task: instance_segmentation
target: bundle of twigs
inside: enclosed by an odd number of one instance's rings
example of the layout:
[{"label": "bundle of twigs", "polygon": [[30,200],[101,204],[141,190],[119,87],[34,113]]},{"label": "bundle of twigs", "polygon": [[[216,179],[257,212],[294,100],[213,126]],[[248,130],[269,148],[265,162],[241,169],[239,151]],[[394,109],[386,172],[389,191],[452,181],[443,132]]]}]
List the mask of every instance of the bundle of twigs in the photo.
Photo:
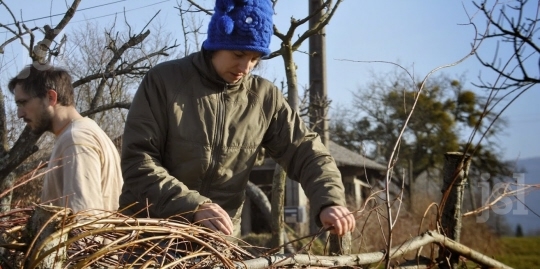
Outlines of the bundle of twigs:
[{"label": "bundle of twigs", "polygon": [[[65,214],[51,213],[47,221],[32,221],[29,216],[35,213],[32,208],[22,210],[12,210],[0,217],[4,219],[0,227],[0,247],[6,249],[2,255],[2,264],[9,268],[47,268],[51,266],[58,268],[164,268],[234,268],[236,263],[254,257],[225,236],[199,226],[172,219],[133,218],[116,212],[103,212],[99,214],[88,215],[83,212],[76,214]],[[45,234],[49,225],[56,227],[50,234]],[[42,227],[29,227],[39,222]],[[44,265],[48,261],[50,265]]]}]

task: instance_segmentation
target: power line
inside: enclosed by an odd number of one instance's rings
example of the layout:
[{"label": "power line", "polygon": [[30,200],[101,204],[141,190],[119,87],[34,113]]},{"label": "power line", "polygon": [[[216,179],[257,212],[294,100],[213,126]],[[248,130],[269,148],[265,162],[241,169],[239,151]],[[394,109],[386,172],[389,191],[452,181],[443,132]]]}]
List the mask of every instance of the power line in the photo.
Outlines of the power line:
[{"label": "power line", "polygon": [[96,17],[86,19],[78,21],[74,21],[73,23],[83,22],[85,21],[102,18],[105,17],[116,15],[119,13],[128,12],[137,10],[152,6],[160,4],[165,2],[169,2],[171,0],[164,0],[162,1],[144,6],[132,9],[126,10],[121,12],[117,12],[109,14]]},{"label": "power line", "polygon": [[[94,17],[82,20],[70,22],[73,23],[77,23],[105,17],[116,15],[121,12],[117,12],[109,14],[95,17]],[[128,12],[137,10],[156,5],[166,2],[168,2],[171,0],[163,0],[163,1],[136,8],[123,11],[122,12]],[[120,0],[115,2],[104,4],[94,6],[78,10],[76,11],[82,11],[95,8],[126,1],[128,0]],[[57,14],[28,20],[23,21],[23,23],[26,22],[34,21],[58,16],[65,15],[65,13],[59,13],[61,14]],[[8,24],[5,26],[13,25],[16,23],[10,23],[12,24]],[[9,31],[3,31],[5,32],[0,32],[0,34],[6,33]]]},{"label": "power line", "polygon": [[[61,16],[65,15],[65,11],[64,13],[61,13],[47,16],[31,19],[22,21],[21,23],[23,23],[40,20],[54,17]],[[82,11],[92,9],[117,3],[127,1],[125,0],[120,0],[113,2],[99,5],[93,6],[86,8],[76,10],[78,11]],[[11,24],[6,24],[6,26],[15,25],[15,23],[9,23]]]}]

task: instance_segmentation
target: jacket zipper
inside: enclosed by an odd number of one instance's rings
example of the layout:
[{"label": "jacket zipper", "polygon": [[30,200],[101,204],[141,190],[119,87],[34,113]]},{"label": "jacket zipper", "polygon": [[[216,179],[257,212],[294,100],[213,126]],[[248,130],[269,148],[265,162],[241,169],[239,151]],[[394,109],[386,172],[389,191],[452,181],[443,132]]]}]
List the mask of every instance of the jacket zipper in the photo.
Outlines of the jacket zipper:
[{"label": "jacket zipper", "polygon": [[221,149],[223,145],[223,141],[225,122],[225,99],[226,85],[224,90],[219,93],[219,95],[217,107],[216,132],[214,136],[214,140],[212,143],[212,150],[210,158],[210,164],[207,175],[203,180],[200,192],[201,195],[206,196],[208,195],[211,183],[213,179],[216,175],[219,168],[218,163],[219,157],[221,154]]}]

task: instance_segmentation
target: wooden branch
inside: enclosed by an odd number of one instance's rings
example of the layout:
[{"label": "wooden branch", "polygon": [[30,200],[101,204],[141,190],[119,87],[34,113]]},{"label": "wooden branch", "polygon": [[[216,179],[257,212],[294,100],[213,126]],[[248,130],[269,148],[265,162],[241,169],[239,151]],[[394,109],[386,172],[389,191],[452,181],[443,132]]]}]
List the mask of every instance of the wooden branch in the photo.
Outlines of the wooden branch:
[{"label": "wooden branch", "polygon": [[[29,234],[36,235],[31,245],[39,246],[31,249],[27,254],[29,259],[26,259],[26,268],[50,268],[59,269],[64,268],[62,261],[67,258],[67,249],[65,246],[58,248],[57,246],[68,240],[68,231],[63,231],[61,235],[51,240],[49,236],[56,233],[59,228],[65,220],[68,215],[72,212],[70,209],[43,205],[37,205],[35,208],[35,213],[31,218],[28,226],[30,229]],[[41,260],[36,259],[40,254],[51,250],[51,254],[47,255]]]},{"label": "wooden branch", "polygon": [[485,255],[470,248],[462,244],[456,242],[434,231],[428,232],[436,241],[436,242],[454,252],[459,254],[480,265],[492,268],[508,269],[512,269],[512,267],[506,265]]},{"label": "wooden branch", "polygon": [[[317,14],[320,12],[330,4],[331,0],[328,0],[321,4],[320,7],[311,14],[308,14],[305,18],[298,20],[291,18],[291,25],[287,33],[288,39],[291,40],[295,30],[300,26],[306,23],[307,22]],[[343,0],[338,0],[338,2],[342,1]]]},{"label": "wooden branch", "polygon": [[[271,229],[272,236],[271,245],[272,248],[276,248],[284,245],[284,237],[282,236],[284,228],[284,207],[285,191],[286,173],[284,169],[278,164],[276,164],[273,176],[272,187],[272,195],[271,199],[272,203],[272,207],[271,214],[272,214]],[[283,253],[282,249],[277,252]]]},{"label": "wooden branch", "polygon": [[[10,15],[13,21],[13,24],[16,25],[19,32],[17,32],[6,25],[0,23],[0,28],[4,28],[5,29],[13,34],[13,38],[10,38],[1,45],[0,46],[0,54],[4,54],[4,47],[9,44],[15,40],[20,38],[22,43],[24,44],[22,37],[25,33],[21,33],[20,29],[20,24],[11,10],[3,1],[0,1],[0,5],[3,5]],[[33,28],[36,29],[38,28]]]},{"label": "wooden branch", "polygon": [[[59,168],[59,165],[38,173],[38,171],[44,168],[48,165],[47,160],[45,162],[41,162],[36,165],[33,161],[32,163],[33,167],[28,164],[24,164],[19,166],[11,173],[7,176],[4,182],[2,182],[4,189],[0,189],[0,197],[3,197],[17,188],[24,185],[29,182],[33,180],[42,176],[51,171]],[[19,178],[19,176],[24,173],[27,173],[23,177]],[[10,180],[12,180],[10,184],[6,184],[4,183]],[[28,171],[32,169],[34,171]],[[49,154],[47,158],[51,155]],[[12,179],[9,178],[12,177]]]},{"label": "wooden branch", "polygon": [[147,38],[150,33],[150,30],[145,31],[147,32],[133,36],[117,50],[113,50],[114,55],[112,59],[110,60],[108,65],[107,68],[108,69],[118,61],[125,51],[141,43]]},{"label": "wooden branch", "polygon": [[[134,66],[156,56],[169,56],[169,55],[166,51],[177,47],[180,45],[175,43],[175,44],[161,49],[161,50],[148,54],[146,54],[146,56],[140,58],[127,65],[128,68],[142,69],[139,67],[135,68]],[[147,69],[146,71],[150,69],[150,66],[144,66],[143,68]],[[122,67],[122,71],[124,69],[126,69]]]},{"label": "wooden branch", "polygon": [[273,28],[273,32],[274,36],[278,37],[280,40],[285,41],[287,38],[287,36],[279,31],[279,30],[275,25],[274,23]]},{"label": "wooden branch", "polygon": [[131,105],[131,102],[117,102],[115,103],[109,104],[97,107],[93,109],[90,109],[80,113],[83,116],[87,116],[91,115],[108,110],[115,108],[120,108],[129,109]]},{"label": "wooden branch", "polygon": [[5,1],[0,1],[0,5],[3,5],[6,9],[10,15],[14,22],[15,20],[16,22],[16,18],[14,14],[9,7],[10,6],[8,6],[3,2]]},{"label": "wooden branch", "polygon": [[81,0],[74,0],[71,6],[66,12],[64,16],[54,29],[53,31],[49,31],[45,33],[45,39],[53,41],[56,37],[65,27],[73,17],[74,16],[79,4],[80,4]]},{"label": "wooden branch", "polygon": [[[326,13],[321,16],[321,20],[312,28],[306,31],[294,42],[293,47],[292,45],[293,50],[297,50],[305,40],[317,33],[327,25],[335,13],[340,4],[343,0],[338,0],[332,8]],[[324,7],[330,3],[327,3],[332,1],[329,1],[322,4],[321,7]],[[317,13],[315,11],[314,14],[311,14],[312,16]],[[322,11],[317,11],[320,12]]]},{"label": "wooden branch", "polygon": [[192,0],[187,0],[191,5],[195,6],[198,10],[203,12],[207,14],[208,15],[212,15],[213,13],[209,10],[211,9],[206,9],[201,6]]},{"label": "wooden branch", "polygon": [[492,208],[501,200],[506,197],[514,197],[521,193],[525,193],[525,191],[531,188],[540,188],[540,184],[534,185],[525,185],[520,188],[516,188],[514,191],[511,187],[512,183],[507,183],[504,189],[502,189],[502,193],[495,195],[492,193],[488,198],[485,204],[478,208],[465,213],[461,216],[466,217],[472,215],[476,215],[484,211]]},{"label": "wooden branch", "polygon": [[0,157],[0,180],[4,180],[11,171],[12,171],[32,154],[38,151],[38,147],[35,145],[40,136],[36,135],[31,132],[29,127],[27,126],[17,140],[9,152],[5,155]]},{"label": "wooden branch", "polygon": [[33,49],[31,56],[32,59],[40,63],[45,63],[47,55],[50,49],[50,45],[58,35],[60,33],[73,17],[81,0],[74,0],[70,8],[66,12],[62,20],[58,23],[54,29],[50,28],[50,26],[44,26],[45,32],[45,36],[43,40],[39,42]]},{"label": "wooden branch", "polygon": [[[116,46],[107,46],[114,54],[107,64],[105,68],[105,72],[112,72],[116,63],[120,60],[123,54],[129,49],[142,43],[150,34],[150,30],[148,30],[143,33],[131,36],[129,40],[122,45],[119,49],[116,49]],[[95,109],[101,99],[104,89],[106,85],[107,78],[102,78],[95,92],[94,98],[92,100],[90,104],[90,109]],[[114,39],[110,42],[114,43]],[[112,34],[106,33],[110,36]]]},{"label": "wooden branch", "polygon": [[[484,66],[496,73],[501,81],[499,85],[491,85],[483,84],[479,86],[480,88],[502,90],[513,88],[520,88],[540,83],[539,77],[530,76],[527,71],[526,61],[540,52],[540,46],[534,42],[534,35],[538,30],[537,26],[540,21],[537,13],[529,18],[524,15],[526,1],[519,1],[519,5],[513,6],[510,4],[495,3],[489,7],[485,0],[479,4],[473,3],[476,7],[486,19],[486,33],[477,35],[477,40],[483,41],[490,39],[498,39],[496,48],[492,60],[486,60],[475,51],[475,55],[478,61]],[[498,55],[499,49],[499,43],[511,43],[513,46],[513,53],[507,57],[502,65]],[[509,16],[506,12],[505,7],[518,13],[515,18]],[[494,13],[497,5],[504,5],[499,10],[500,14],[497,18]],[[533,52],[525,53],[526,49],[531,49]],[[523,23],[524,18],[527,22]]]},{"label": "wooden branch", "polygon": [[93,80],[104,78],[111,78],[117,76],[130,74],[134,71],[140,69],[138,68],[128,68],[126,69],[118,70],[110,72],[106,72],[93,74],[80,79],[72,83],[73,87],[74,88],[78,87],[89,82]]},{"label": "wooden branch", "polygon": [[[295,265],[312,266],[331,267],[333,268],[347,266],[359,266],[382,262],[386,255],[382,252],[367,253],[337,256],[323,256],[303,254],[289,255],[275,255],[248,260],[241,262],[235,262],[236,268],[244,268],[255,269],[280,266]],[[485,255],[447,238],[435,231],[428,231],[421,235],[411,239],[398,246],[392,248],[390,252],[390,258],[395,259],[409,252],[420,248],[431,243],[437,243],[467,258],[480,265],[495,268],[510,269],[512,268]]]},{"label": "wooden branch", "polygon": [[[39,46],[34,46],[35,40],[35,36],[32,30],[29,28],[24,24],[22,24],[22,26],[26,32],[27,33],[28,33],[30,38],[29,45],[26,45],[23,40],[22,37],[20,37],[21,43],[22,44],[24,45],[29,53],[29,55],[33,60],[34,54],[33,47],[39,48]],[[19,32],[23,32],[20,30],[20,26],[19,28]],[[18,24],[17,24],[18,26],[20,25]],[[45,56],[46,55],[42,56],[45,57]]]},{"label": "wooden branch", "polygon": [[[18,39],[20,37],[18,36],[14,36],[10,38],[2,44],[0,46],[0,54],[4,54],[4,50],[5,46],[6,46],[12,42]],[[0,24],[0,28],[4,25]]]},{"label": "wooden branch", "polygon": [[7,134],[8,133],[7,128],[6,105],[5,107],[6,102],[4,98],[5,97],[3,91],[0,90],[0,158],[4,156],[8,151],[8,147]]}]

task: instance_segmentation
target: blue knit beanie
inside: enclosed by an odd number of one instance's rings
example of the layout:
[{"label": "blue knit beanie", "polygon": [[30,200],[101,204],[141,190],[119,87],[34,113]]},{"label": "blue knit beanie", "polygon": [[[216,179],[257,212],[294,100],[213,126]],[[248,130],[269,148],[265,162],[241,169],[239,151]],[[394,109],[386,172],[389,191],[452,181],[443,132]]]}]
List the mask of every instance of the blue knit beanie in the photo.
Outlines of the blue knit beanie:
[{"label": "blue knit beanie", "polygon": [[244,50],[260,52],[264,57],[271,53],[269,47],[271,38],[273,34],[273,8],[270,0],[216,0],[215,11],[209,23],[207,39],[203,43],[203,48],[209,50]]}]

